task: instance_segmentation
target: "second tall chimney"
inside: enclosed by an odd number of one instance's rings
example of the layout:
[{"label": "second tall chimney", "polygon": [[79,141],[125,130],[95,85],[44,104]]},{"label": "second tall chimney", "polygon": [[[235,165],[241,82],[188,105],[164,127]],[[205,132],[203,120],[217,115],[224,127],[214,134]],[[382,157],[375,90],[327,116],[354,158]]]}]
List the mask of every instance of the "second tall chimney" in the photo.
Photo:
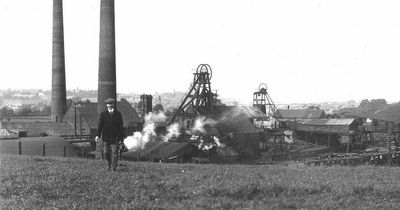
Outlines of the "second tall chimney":
[{"label": "second tall chimney", "polygon": [[100,25],[100,34],[99,57],[98,86],[98,103],[97,112],[100,113],[105,109],[104,101],[108,98],[112,98],[116,99],[116,69],[115,46],[115,31],[114,4],[114,0],[101,0]]},{"label": "second tall chimney", "polygon": [[53,23],[52,46],[52,80],[51,103],[51,122],[61,122],[65,113],[66,109],[66,93],[65,70],[64,42],[63,27],[63,13],[62,0],[53,0]]}]

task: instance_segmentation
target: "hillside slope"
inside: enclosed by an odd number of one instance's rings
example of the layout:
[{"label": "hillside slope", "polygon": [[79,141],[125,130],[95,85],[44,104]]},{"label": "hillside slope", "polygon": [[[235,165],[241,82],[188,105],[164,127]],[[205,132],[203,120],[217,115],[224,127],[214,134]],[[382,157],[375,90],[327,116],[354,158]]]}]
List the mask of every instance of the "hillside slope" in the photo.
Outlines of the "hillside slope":
[{"label": "hillside slope", "polygon": [[10,156],[1,155],[0,192],[0,209],[75,209],[230,209],[360,209],[392,209],[400,205],[400,183],[398,179],[400,172],[399,167],[374,167],[370,166],[352,167],[313,167],[294,163],[282,166],[218,165],[171,164],[135,162],[127,162],[123,161],[117,172],[111,172],[104,170],[105,163],[98,160],[48,157]]},{"label": "hillside slope", "polygon": [[380,120],[396,122],[400,122],[400,103],[396,103],[394,104],[388,104],[377,106],[367,107],[345,108],[339,110],[335,113],[342,114],[356,116],[365,117],[369,117]]}]

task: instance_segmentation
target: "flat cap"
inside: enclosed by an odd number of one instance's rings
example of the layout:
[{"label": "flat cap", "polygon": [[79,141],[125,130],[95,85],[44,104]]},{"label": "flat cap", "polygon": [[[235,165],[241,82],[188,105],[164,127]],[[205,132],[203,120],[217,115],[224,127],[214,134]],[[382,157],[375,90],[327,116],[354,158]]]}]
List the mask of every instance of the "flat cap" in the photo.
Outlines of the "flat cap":
[{"label": "flat cap", "polygon": [[115,103],[115,99],[111,98],[109,98],[105,100],[105,104],[114,104]]}]

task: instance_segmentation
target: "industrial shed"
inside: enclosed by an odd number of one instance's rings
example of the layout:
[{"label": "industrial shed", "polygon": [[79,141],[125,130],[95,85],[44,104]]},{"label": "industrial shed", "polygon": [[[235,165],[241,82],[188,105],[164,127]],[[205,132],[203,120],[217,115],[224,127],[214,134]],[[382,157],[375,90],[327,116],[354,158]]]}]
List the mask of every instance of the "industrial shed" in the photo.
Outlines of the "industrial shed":
[{"label": "industrial shed", "polygon": [[311,132],[318,133],[332,133],[344,135],[355,134],[358,130],[359,123],[353,118],[349,119],[314,119],[302,120],[297,126],[296,132],[297,131]]},{"label": "industrial shed", "polygon": [[326,117],[326,113],[322,110],[318,109],[278,109],[279,115],[277,115],[277,119],[280,123],[281,127],[284,128],[294,130],[296,126],[300,120],[309,119],[322,119]]},{"label": "industrial shed", "polygon": [[359,128],[360,123],[356,119],[352,118],[350,119],[311,119],[303,120],[298,123],[296,127],[296,134],[299,139],[316,144],[329,146],[332,151],[344,150],[343,146],[345,145],[346,152],[347,151],[351,150],[351,144],[361,141],[361,134]]}]

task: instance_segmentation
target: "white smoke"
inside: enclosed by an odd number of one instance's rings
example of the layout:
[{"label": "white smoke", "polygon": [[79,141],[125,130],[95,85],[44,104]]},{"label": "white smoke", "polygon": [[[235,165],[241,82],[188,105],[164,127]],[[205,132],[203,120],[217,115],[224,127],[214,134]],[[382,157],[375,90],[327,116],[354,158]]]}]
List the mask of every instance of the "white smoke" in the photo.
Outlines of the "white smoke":
[{"label": "white smoke", "polygon": [[213,136],[214,141],[218,147],[225,147],[225,144],[221,143],[219,138],[215,136]]},{"label": "white smoke", "polygon": [[215,145],[216,144],[212,143],[205,144],[203,139],[200,139],[200,142],[198,146],[199,149],[205,151],[212,149]]},{"label": "white smoke", "polygon": [[144,120],[145,118],[145,123],[146,123],[150,122],[148,123],[162,122],[166,120],[166,114],[165,116],[164,112],[154,113],[151,112],[146,115],[145,114]]},{"label": "white smoke", "polygon": [[124,141],[124,143],[128,150],[132,150],[143,149],[146,144],[147,143],[149,139],[143,138],[143,136],[141,132],[133,132],[135,133],[131,136],[128,136]]},{"label": "white smoke", "polygon": [[197,118],[196,118],[195,122],[191,130],[187,131],[188,134],[202,133],[206,133],[207,132],[204,127],[206,125],[214,125],[218,122],[212,119],[208,119],[205,117],[199,117]]},{"label": "white smoke", "polygon": [[174,137],[178,137],[180,135],[179,128],[180,130],[180,125],[179,123],[175,123],[167,127],[167,132],[163,139],[164,139],[165,142],[169,141],[170,139]]},{"label": "white smoke", "polygon": [[205,150],[210,150],[211,149],[216,145],[212,144],[208,144],[210,145],[206,145],[201,149]]},{"label": "white smoke", "polygon": [[[157,137],[157,133],[155,132],[156,124],[167,121],[164,112],[159,113],[150,113],[145,116],[145,123],[142,132],[135,132],[132,136],[128,136],[124,141],[125,144],[128,149],[135,151],[139,149],[144,149],[146,144],[151,141]],[[201,137],[195,134],[206,134],[207,132],[204,126],[209,125],[214,126],[218,121],[204,117],[198,117],[195,121],[193,127],[186,132],[192,135],[191,140],[195,140],[201,138]],[[180,130],[181,126],[179,123],[175,123],[167,127],[166,135],[162,137],[163,141],[167,142],[172,138],[180,136]],[[215,141],[213,143],[205,145],[203,143],[204,150],[208,150],[216,146],[221,147],[226,146],[220,142],[219,138],[214,136],[210,137]]]},{"label": "white smoke", "polygon": [[143,149],[147,143],[156,137],[155,126],[156,128],[155,123],[157,123],[162,122],[166,120],[166,115],[162,112],[156,114],[151,112],[145,116],[145,123],[142,132],[135,132],[132,136],[128,136],[124,141],[124,143],[126,146],[128,150],[132,150],[135,151],[139,149]]}]

